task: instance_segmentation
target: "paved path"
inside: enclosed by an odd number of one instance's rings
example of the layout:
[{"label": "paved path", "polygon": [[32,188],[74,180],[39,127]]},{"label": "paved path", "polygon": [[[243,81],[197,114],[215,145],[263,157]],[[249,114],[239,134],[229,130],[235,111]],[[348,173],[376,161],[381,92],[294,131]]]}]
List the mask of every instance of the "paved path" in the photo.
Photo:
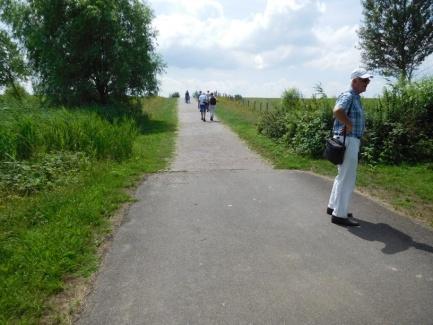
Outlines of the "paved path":
[{"label": "paved path", "polygon": [[253,153],[226,127],[219,123],[202,122],[194,104],[179,103],[180,128],[176,158],[170,171],[149,177],[136,191],[137,201],[130,209],[114,240],[80,320],[79,324],[391,324],[433,324],[433,236],[431,232],[359,195],[354,195],[352,210],[361,220],[361,228],[348,229],[331,224],[330,219],[324,212],[332,182],[301,172],[274,170]]}]

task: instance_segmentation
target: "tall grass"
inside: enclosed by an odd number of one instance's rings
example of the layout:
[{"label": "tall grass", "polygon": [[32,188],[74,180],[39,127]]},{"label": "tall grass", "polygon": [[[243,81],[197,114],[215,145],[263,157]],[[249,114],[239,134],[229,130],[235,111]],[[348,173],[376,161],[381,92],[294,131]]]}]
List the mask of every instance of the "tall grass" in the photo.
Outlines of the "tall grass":
[{"label": "tall grass", "polygon": [[0,159],[15,159],[19,160],[30,159],[38,154],[57,151],[77,151],[86,153],[88,156],[103,159],[123,160],[131,156],[133,142],[138,133],[134,121],[127,118],[116,120],[112,123],[104,119],[95,112],[78,111],[74,112],[63,109],[61,110],[51,110],[50,113],[40,114],[33,112],[14,112],[0,123]]}]

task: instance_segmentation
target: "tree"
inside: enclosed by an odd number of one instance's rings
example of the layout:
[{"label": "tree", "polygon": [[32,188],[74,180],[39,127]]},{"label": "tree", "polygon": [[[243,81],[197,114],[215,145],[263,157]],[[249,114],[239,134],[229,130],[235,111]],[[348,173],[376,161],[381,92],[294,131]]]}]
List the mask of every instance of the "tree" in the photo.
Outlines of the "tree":
[{"label": "tree", "polygon": [[112,100],[123,100],[129,95],[142,95],[153,94],[158,91],[157,73],[162,72],[164,65],[155,50],[156,33],[151,26],[153,15],[150,8],[138,0],[30,0],[26,1],[14,0],[3,0],[3,18],[12,25],[14,31],[26,46],[29,58],[39,83],[35,88],[56,102],[67,104],[83,104],[91,102],[107,103]]},{"label": "tree", "polygon": [[362,52],[362,57],[363,61],[369,69],[374,69],[385,76],[390,76],[410,81],[413,76],[413,72],[424,60],[429,55],[433,52],[433,0],[362,0],[364,20],[363,25],[358,32],[360,39],[360,45]]},{"label": "tree", "polygon": [[19,93],[17,85],[16,85],[18,81],[24,79],[28,75],[28,71],[26,65],[20,52],[17,46],[10,38],[8,34],[4,31],[0,29],[0,87],[7,86],[12,88],[18,96]]}]

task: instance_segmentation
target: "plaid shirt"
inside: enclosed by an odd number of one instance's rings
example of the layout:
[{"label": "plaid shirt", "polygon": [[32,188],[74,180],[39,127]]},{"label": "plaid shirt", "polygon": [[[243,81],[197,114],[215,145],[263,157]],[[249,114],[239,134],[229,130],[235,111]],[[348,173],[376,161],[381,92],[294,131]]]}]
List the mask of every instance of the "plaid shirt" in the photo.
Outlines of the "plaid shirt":
[{"label": "plaid shirt", "polygon": [[[353,136],[359,138],[361,138],[364,132],[365,126],[365,120],[363,108],[361,104],[360,97],[353,89],[343,93],[337,98],[336,105],[344,110],[347,115],[348,112],[351,105],[350,115],[348,116],[351,122],[353,127],[351,132],[346,136]],[[342,135],[344,128],[344,124],[337,119],[334,119],[333,132],[335,134]]]}]

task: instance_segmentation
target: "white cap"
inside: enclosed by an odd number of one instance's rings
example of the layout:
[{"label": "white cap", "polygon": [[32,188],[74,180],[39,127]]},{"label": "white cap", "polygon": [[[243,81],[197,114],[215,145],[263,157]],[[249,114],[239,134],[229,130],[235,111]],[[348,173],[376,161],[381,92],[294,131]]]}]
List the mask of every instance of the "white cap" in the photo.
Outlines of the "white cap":
[{"label": "white cap", "polygon": [[352,80],[358,78],[365,79],[369,78],[373,78],[373,75],[367,72],[365,69],[361,68],[356,68],[358,69],[353,70],[351,74],[351,78]]}]

